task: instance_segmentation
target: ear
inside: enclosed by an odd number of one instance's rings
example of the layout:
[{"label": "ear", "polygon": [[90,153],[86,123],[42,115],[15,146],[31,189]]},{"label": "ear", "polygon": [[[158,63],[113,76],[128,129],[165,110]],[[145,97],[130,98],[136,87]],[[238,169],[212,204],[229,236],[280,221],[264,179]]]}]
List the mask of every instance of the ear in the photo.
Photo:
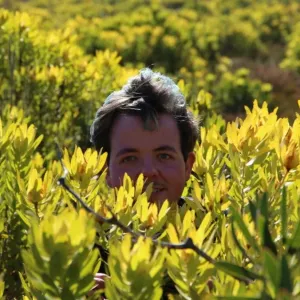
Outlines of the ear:
[{"label": "ear", "polygon": [[195,156],[194,152],[190,152],[188,155],[187,159],[185,163],[185,180],[187,181],[189,178],[190,177],[194,162],[195,162]]}]

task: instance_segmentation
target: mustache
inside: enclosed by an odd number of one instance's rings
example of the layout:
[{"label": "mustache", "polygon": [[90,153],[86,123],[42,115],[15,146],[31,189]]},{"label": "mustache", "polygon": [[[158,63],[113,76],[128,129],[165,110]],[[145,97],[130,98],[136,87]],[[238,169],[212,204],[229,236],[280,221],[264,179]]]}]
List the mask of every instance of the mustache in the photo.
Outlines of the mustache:
[{"label": "mustache", "polygon": [[144,192],[149,188],[153,189],[151,190],[156,189],[165,189],[166,187],[165,185],[159,182],[153,181],[149,182],[151,181],[146,182],[145,180],[143,188],[143,192]]}]

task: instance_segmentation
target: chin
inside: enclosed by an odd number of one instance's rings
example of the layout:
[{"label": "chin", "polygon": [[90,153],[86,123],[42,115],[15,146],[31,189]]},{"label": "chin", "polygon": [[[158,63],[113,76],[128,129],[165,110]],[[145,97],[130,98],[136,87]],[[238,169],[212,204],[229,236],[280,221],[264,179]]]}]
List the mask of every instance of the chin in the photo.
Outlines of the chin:
[{"label": "chin", "polygon": [[160,192],[152,193],[150,199],[149,199],[151,203],[161,204],[168,198],[167,194],[163,191]]},{"label": "chin", "polygon": [[161,205],[166,201],[164,200],[168,200],[170,204],[172,202],[176,202],[179,200],[174,201],[170,200],[172,198],[164,191],[163,191],[156,193],[152,193],[150,199],[149,199],[151,203],[155,203]]}]

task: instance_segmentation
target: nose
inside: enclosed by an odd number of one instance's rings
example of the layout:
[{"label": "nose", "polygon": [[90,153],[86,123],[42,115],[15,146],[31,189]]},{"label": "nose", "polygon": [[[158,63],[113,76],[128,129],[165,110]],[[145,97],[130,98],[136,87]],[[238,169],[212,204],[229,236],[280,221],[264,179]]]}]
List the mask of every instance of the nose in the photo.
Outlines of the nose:
[{"label": "nose", "polygon": [[157,175],[158,173],[157,167],[155,163],[152,159],[145,159],[143,162],[141,173],[143,174],[145,178],[151,178]]}]

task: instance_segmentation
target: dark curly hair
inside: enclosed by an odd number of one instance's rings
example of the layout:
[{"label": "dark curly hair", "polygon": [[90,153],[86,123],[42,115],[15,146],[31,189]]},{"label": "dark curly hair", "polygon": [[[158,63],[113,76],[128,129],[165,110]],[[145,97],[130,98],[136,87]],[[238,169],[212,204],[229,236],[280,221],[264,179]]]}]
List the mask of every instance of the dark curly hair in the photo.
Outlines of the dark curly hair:
[{"label": "dark curly hair", "polygon": [[181,149],[185,161],[194,147],[199,135],[198,121],[187,108],[185,99],[178,86],[170,78],[148,68],[140,71],[138,75],[129,79],[126,85],[119,91],[114,92],[108,96],[103,105],[97,112],[94,120],[90,129],[91,141],[95,146],[98,151],[107,152],[109,157],[110,151],[110,133],[114,122],[119,114],[124,114],[140,116],[143,122],[145,130],[155,130],[158,126],[157,118],[159,114],[168,114],[174,117],[176,121],[180,135]]}]

